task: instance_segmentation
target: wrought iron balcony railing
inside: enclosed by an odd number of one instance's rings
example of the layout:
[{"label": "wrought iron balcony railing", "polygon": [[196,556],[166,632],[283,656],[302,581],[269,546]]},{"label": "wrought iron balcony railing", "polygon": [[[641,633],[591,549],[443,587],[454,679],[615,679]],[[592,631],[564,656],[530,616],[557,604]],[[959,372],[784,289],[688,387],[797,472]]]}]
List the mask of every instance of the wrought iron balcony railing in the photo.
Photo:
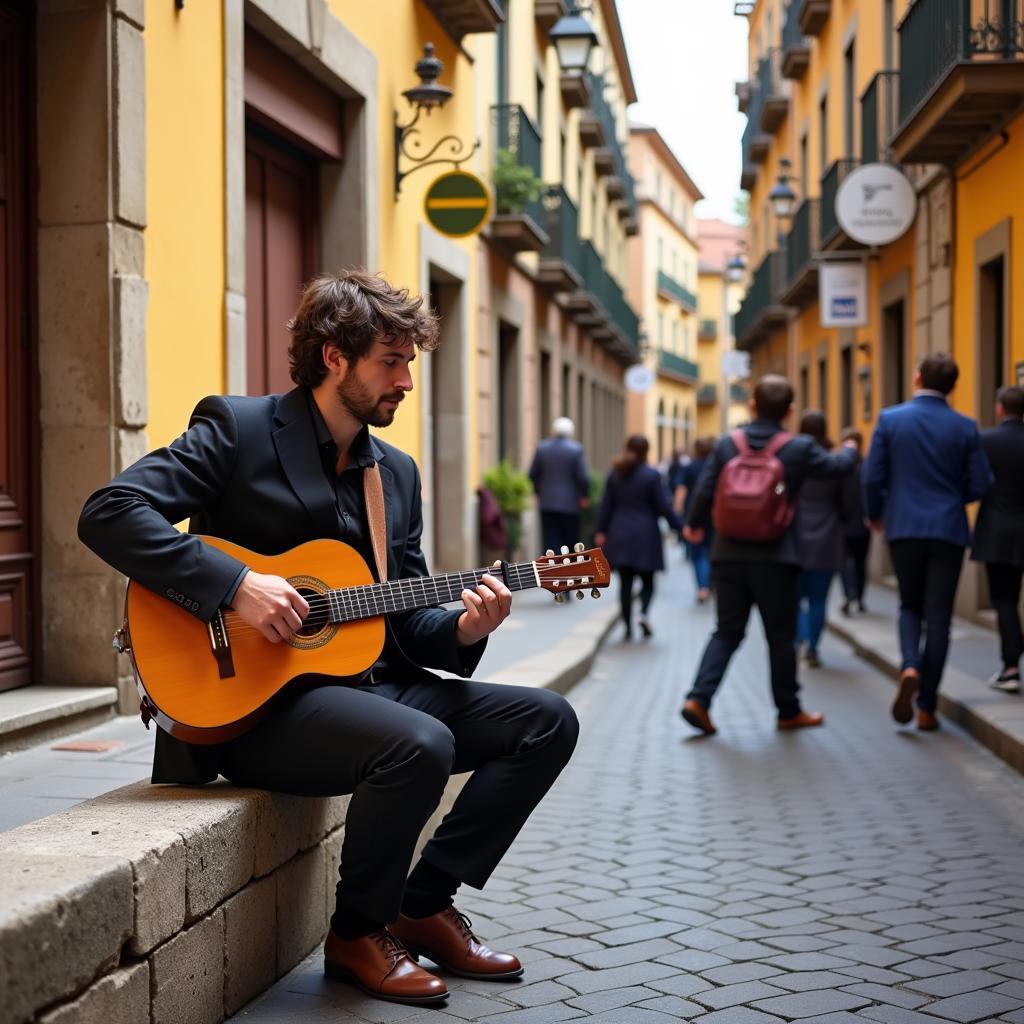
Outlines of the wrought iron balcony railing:
[{"label": "wrought iron balcony railing", "polygon": [[787,236],[785,248],[786,267],[785,288],[788,291],[800,285],[802,279],[809,271],[813,271],[813,258],[820,245],[820,221],[821,201],[815,197],[803,201],[794,214],[791,229]]},{"label": "wrought iron balcony railing", "polygon": [[[495,153],[504,150],[510,153],[519,166],[529,168],[539,180],[541,173],[541,135],[523,108],[515,103],[492,106],[492,114],[495,131]],[[541,198],[524,206],[523,212],[528,215],[541,227],[544,222],[544,214]],[[496,200],[500,213],[502,207],[501,182],[496,185]]]},{"label": "wrought iron balcony railing", "polygon": [[762,131],[771,135],[779,128],[786,116],[789,102],[787,88],[781,73],[782,52],[778,49],[772,49],[758,62],[757,73],[757,89],[759,96],[759,124]]},{"label": "wrought iron balcony railing", "polygon": [[827,247],[838,239],[842,233],[835,211],[835,203],[839,187],[849,172],[861,162],[851,158],[844,158],[835,161],[828,167],[821,180],[821,247]]},{"label": "wrought iron balcony railing", "polygon": [[861,158],[864,163],[888,160],[888,143],[896,127],[898,82],[898,71],[887,70],[876,73],[861,98]]},{"label": "wrought iron balcony railing", "polygon": [[713,341],[717,339],[718,335],[718,320],[711,318],[704,318],[699,321],[698,330],[698,341]]},{"label": "wrought iron balcony railing", "polygon": [[591,94],[590,106],[596,115],[601,126],[605,146],[611,151],[613,172],[612,177],[621,179],[625,192],[624,201],[631,215],[636,211],[635,182],[627,167],[626,150],[620,141],[616,116],[605,95],[605,83],[604,76],[587,72]]},{"label": "wrought iron balcony railing", "polygon": [[719,396],[719,389],[717,385],[713,383],[704,383],[699,386],[697,393],[697,405],[705,407],[717,404]]},{"label": "wrought iron balcony railing", "polygon": [[746,295],[734,318],[735,334],[738,345],[746,347],[754,343],[764,329],[774,322],[785,320],[785,310],[779,300],[785,274],[784,253],[779,250],[767,253],[753,275]]},{"label": "wrought iron balcony railing", "polygon": [[800,80],[806,72],[809,65],[810,53],[810,41],[804,33],[797,16],[797,4],[793,2],[787,6],[783,23],[782,40],[782,64],[781,71],[785,78]]},{"label": "wrought iron balcony railing", "polygon": [[657,274],[657,285],[658,291],[691,312],[696,311],[697,299],[693,292],[660,269]]},{"label": "wrought iron balcony railing", "polygon": [[695,383],[699,375],[699,367],[695,362],[663,349],[659,350],[658,363],[659,369],[676,377]]}]

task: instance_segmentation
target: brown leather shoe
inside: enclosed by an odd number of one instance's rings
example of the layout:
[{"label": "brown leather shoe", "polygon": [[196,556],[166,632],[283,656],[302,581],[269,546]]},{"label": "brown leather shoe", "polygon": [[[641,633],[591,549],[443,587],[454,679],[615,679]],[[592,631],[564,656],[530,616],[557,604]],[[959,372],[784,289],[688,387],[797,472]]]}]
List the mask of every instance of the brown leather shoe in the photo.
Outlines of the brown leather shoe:
[{"label": "brown leather shoe", "polygon": [[427,918],[415,919],[402,915],[391,929],[414,957],[425,956],[445,970],[462,977],[485,980],[511,979],[523,975],[523,967],[517,957],[511,954],[495,952],[482,944],[472,931],[469,919],[451,906]]},{"label": "brown leather shoe", "polygon": [[791,717],[778,719],[778,729],[785,731],[820,726],[824,724],[824,715],[821,713],[800,711],[797,715]]},{"label": "brown leather shoe", "polygon": [[900,675],[897,695],[891,710],[893,719],[900,724],[907,724],[913,719],[913,700],[917,692],[920,681],[920,672],[915,668],[904,668]]},{"label": "brown leather shoe", "polygon": [[361,938],[352,940],[341,940],[330,930],[325,943],[325,974],[332,979],[349,981],[368,995],[391,1002],[407,1004],[435,1004],[446,1000],[449,994],[444,981],[415,964],[407,951],[386,928]]},{"label": "brown leather shoe", "polygon": [[923,709],[918,709],[917,729],[925,732],[936,731],[939,729],[939,721],[934,712]]},{"label": "brown leather shoe", "polygon": [[680,713],[682,717],[686,722],[706,735],[714,735],[717,731],[711,720],[707,709],[695,700],[687,699],[684,704]]}]

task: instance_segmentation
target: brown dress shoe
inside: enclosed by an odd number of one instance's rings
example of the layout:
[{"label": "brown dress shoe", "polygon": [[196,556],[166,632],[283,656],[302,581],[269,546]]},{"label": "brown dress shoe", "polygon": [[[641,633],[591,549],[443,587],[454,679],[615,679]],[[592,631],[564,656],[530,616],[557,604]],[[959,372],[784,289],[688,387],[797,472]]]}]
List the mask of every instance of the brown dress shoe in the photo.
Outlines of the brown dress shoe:
[{"label": "brown dress shoe", "polygon": [[418,966],[410,957],[406,950],[387,929],[382,929],[367,936],[352,940],[341,940],[330,930],[325,945],[325,974],[332,979],[349,981],[367,994],[387,1001],[406,1004],[436,1004],[448,998],[448,989],[441,979]]},{"label": "brown dress shoe", "polygon": [[687,699],[684,704],[680,713],[682,717],[686,722],[706,735],[714,735],[717,731],[711,720],[707,709],[695,700]]},{"label": "brown dress shoe", "polygon": [[904,668],[900,675],[897,695],[891,710],[893,719],[900,724],[907,724],[913,719],[913,700],[917,692],[920,681],[920,672],[914,668]]},{"label": "brown dress shoe", "polygon": [[923,709],[918,709],[917,729],[921,731],[937,731],[939,728],[939,722],[937,717],[934,712]]},{"label": "brown dress shoe", "polygon": [[824,715],[821,713],[800,711],[797,715],[791,717],[778,719],[778,730],[792,730],[804,728],[820,726],[824,724]]},{"label": "brown dress shoe", "polygon": [[523,967],[518,958],[511,954],[495,952],[481,943],[472,931],[469,919],[451,906],[427,918],[412,918],[402,915],[392,927],[395,934],[414,957],[425,956],[445,970],[462,977],[485,980],[510,979],[523,975]]}]

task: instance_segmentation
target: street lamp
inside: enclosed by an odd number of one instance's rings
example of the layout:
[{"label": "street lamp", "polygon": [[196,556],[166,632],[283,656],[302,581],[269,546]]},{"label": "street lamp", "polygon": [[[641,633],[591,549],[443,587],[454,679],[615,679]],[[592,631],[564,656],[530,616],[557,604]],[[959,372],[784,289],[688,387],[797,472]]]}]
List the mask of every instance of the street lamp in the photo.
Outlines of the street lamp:
[{"label": "street lamp", "polygon": [[599,40],[591,24],[583,15],[580,8],[573,2],[568,13],[560,18],[549,32],[549,37],[556,48],[561,70],[568,73],[580,73],[587,68],[592,48],[598,44]]},{"label": "street lamp", "polygon": [[727,263],[725,267],[725,276],[727,281],[732,284],[738,284],[743,280],[746,269],[746,265],[741,253],[737,251]]},{"label": "street lamp", "polygon": [[780,169],[777,182],[769,194],[768,198],[773,208],[778,226],[780,247],[782,243],[783,222],[789,220],[792,216],[797,196],[789,184],[790,178],[789,170],[791,166],[791,161],[785,157],[780,160]]}]

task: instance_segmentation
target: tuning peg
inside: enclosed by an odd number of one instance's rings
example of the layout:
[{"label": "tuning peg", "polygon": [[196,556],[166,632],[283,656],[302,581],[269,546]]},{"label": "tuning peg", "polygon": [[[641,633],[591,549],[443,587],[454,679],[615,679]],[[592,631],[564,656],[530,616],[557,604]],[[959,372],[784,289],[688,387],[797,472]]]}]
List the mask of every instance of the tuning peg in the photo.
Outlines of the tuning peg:
[{"label": "tuning peg", "polygon": [[577,590],[576,592],[575,590],[576,598],[579,600],[583,600],[584,596],[583,592],[581,590]]},{"label": "tuning peg", "polygon": [[546,557],[554,557],[555,553],[552,549],[548,548],[546,552]]},{"label": "tuning peg", "polygon": [[599,589],[595,587],[591,591],[591,597],[596,599],[600,597],[600,593]]},{"label": "tuning peg", "polygon": [[565,555],[569,553],[569,549],[567,545],[562,545],[560,551],[561,555]]},{"label": "tuning peg", "polygon": [[574,552],[580,553],[584,551],[586,546],[581,542],[577,542],[574,546]]},{"label": "tuning peg", "polygon": [[563,593],[559,593],[554,596],[555,603],[561,604],[565,602],[567,596]]}]

